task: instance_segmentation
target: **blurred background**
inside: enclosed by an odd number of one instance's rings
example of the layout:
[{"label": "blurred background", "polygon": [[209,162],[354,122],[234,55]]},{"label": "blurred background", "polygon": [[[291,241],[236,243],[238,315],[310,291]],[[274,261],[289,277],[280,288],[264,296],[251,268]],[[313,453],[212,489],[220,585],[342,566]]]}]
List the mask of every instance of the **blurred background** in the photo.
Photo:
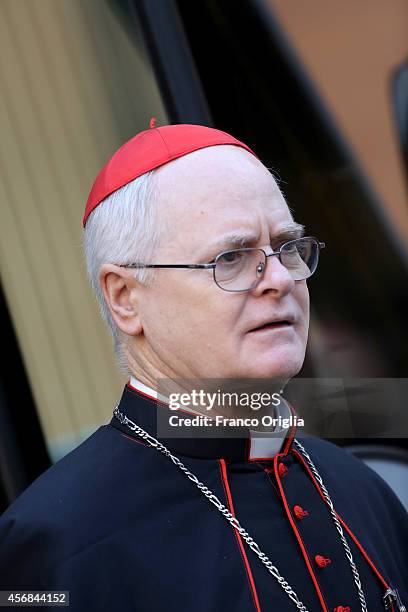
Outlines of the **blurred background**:
[{"label": "blurred background", "polygon": [[[3,354],[0,376],[0,512],[37,476],[110,419],[126,379],[117,372],[110,337],[101,320],[87,280],[81,247],[82,215],[90,187],[100,168],[121,144],[148,126],[151,115],[157,117],[157,126],[172,123],[198,123],[223,129],[248,144],[275,173],[297,221],[326,243],[318,273],[310,280],[311,322],[308,351],[301,377],[332,379],[406,379],[408,362],[407,322],[408,304],[408,211],[406,195],[408,160],[408,9],[406,0],[194,0],[2,0],[0,5],[1,161],[1,279],[0,308]],[[376,467],[407,502],[407,437],[403,428],[395,438],[336,440]],[[395,400],[405,411],[406,395],[399,395]]]}]

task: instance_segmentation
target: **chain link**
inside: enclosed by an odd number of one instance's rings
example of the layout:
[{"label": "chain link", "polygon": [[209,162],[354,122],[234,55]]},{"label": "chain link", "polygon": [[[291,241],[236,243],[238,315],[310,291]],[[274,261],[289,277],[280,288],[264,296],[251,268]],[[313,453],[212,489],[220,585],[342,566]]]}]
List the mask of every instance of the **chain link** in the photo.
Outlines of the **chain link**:
[{"label": "chain link", "polygon": [[304,604],[300,601],[295,592],[284,578],[280,574],[278,570],[269,559],[266,554],[262,552],[258,545],[226,507],[222,503],[213,492],[208,489],[195,475],[188,470],[180,460],[169,451],[166,447],[127,417],[120,412],[117,405],[113,413],[118,420],[146,441],[151,446],[155,448],[173,461],[185,474],[189,479],[193,481],[209,501],[214,504],[221,513],[240,534],[245,541],[278,582],[283,589],[301,612],[309,612]]},{"label": "chain link", "polygon": [[[176,466],[180,468],[191,481],[195,483],[204,496],[213,504],[240,534],[247,544],[274,577],[299,610],[303,612],[309,612],[289,584],[280,574],[278,570],[249,534],[240,524],[237,518],[233,516],[212,491],[207,488],[197,477],[186,468],[184,464],[156,439],[119,411],[118,404],[112,412],[117,419],[153,447],[170,459]],[[331,515],[341,539],[353,576],[358,593],[362,612],[368,612],[359,574],[353,559],[351,551],[343,532],[342,528],[335,512],[333,504],[321,477],[304,447],[295,438],[294,443],[305,458],[311,469],[317,481],[328,504]]]},{"label": "chain link", "polygon": [[331,499],[319,473],[318,472],[309,455],[301,443],[295,439],[294,443],[305,458],[315,477],[328,504],[330,511],[330,513],[340,536],[341,541],[345,550],[346,556],[349,561],[350,566],[358,593],[362,612],[367,612],[367,608],[365,598],[357,568],[354,562],[352,554],[340,523],[337,516]]}]

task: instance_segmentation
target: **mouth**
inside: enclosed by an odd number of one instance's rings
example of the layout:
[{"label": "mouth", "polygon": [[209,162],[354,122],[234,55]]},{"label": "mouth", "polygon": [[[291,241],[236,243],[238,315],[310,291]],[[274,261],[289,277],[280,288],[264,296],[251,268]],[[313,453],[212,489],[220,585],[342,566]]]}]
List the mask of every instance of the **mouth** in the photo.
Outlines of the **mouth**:
[{"label": "mouth", "polygon": [[250,333],[257,332],[282,329],[289,328],[293,326],[292,322],[288,320],[280,320],[278,321],[274,321],[266,323],[250,330],[249,329]]}]

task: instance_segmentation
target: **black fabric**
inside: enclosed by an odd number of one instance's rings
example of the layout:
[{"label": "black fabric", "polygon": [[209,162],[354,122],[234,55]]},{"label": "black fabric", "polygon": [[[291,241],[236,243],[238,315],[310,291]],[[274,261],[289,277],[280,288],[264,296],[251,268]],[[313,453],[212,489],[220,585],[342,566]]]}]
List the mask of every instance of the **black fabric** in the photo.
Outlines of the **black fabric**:
[{"label": "black fabric", "polygon": [[[206,612],[258,610],[235,531],[221,514],[168,458],[146,444],[113,418],[35,481],[0,518],[0,590],[69,590],[71,611]],[[207,441],[168,440],[168,445],[187,467],[227,506],[226,484],[221,475],[224,463],[236,517],[278,569],[310,611],[322,610],[313,581],[287,513],[271,461],[248,462],[245,458],[246,439],[242,438],[231,445],[211,447]],[[362,462],[330,443],[314,438],[306,438],[301,441],[312,458],[331,496],[337,512],[359,540],[386,581],[397,587],[404,602],[408,604],[408,517],[403,507],[386,483]],[[325,504],[296,456],[293,444],[287,455],[278,458],[289,470],[280,480],[292,519],[297,528],[328,610],[332,611],[336,606],[349,606],[352,612],[360,609],[352,574],[337,532]],[[297,609],[250,548],[244,543],[261,610],[278,612]],[[385,589],[350,537],[345,533],[360,575],[369,612],[383,611],[382,597]],[[155,404],[126,386],[119,407],[126,415],[152,434],[155,427]],[[310,512],[306,518],[297,520],[293,511],[294,504]],[[332,560],[326,568],[319,568],[314,559],[317,554]]]}]

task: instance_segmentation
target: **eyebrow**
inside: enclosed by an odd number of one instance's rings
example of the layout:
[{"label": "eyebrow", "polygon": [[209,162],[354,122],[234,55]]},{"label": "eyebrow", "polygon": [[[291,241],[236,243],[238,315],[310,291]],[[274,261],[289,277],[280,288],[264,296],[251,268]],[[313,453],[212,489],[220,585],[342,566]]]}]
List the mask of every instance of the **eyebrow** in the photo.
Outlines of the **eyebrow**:
[{"label": "eyebrow", "polygon": [[[223,236],[210,245],[211,250],[215,249],[226,250],[226,249],[243,248],[256,244],[259,240],[259,235],[246,231],[234,231]],[[303,237],[305,232],[305,226],[296,222],[288,222],[283,225],[275,232],[270,237],[270,242],[285,239],[290,240]]]}]

